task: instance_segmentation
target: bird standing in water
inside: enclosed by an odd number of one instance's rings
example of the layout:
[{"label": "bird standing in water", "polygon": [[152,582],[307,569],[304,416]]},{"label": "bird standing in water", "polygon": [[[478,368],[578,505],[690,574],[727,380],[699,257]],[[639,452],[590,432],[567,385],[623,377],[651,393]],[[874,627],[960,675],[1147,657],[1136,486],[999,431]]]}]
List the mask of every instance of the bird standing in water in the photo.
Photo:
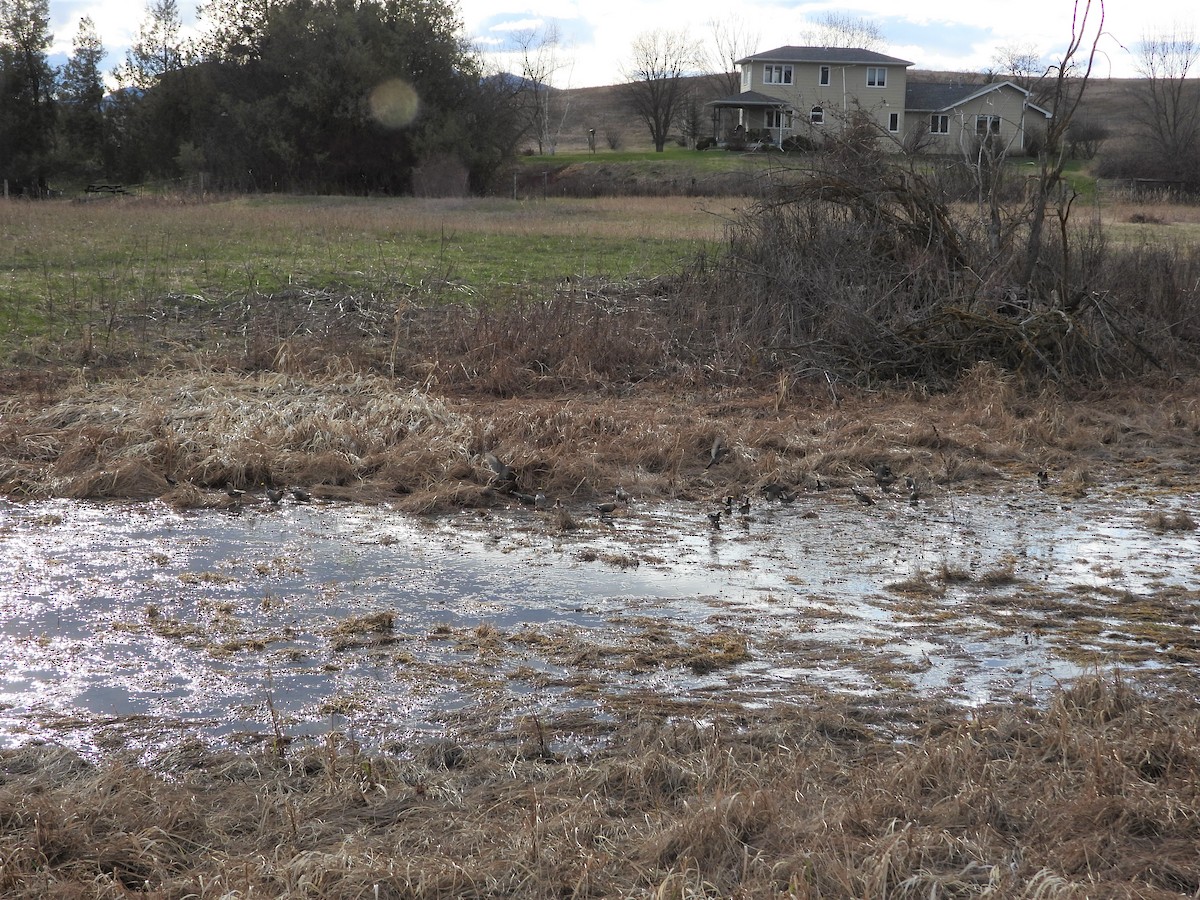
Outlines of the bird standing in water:
[{"label": "bird standing in water", "polygon": [[284,494],[282,490],[268,485],[265,488],[265,494],[267,499],[273,506],[277,506],[283,498]]},{"label": "bird standing in water", "polygon": [[872,498],[856,486],[852,486],[851,491],[860,503],[867,506],[872,506],[875,502]]},{"label": "bird standing in water", "polygon": [[914,506],[918,504],[920,497],[920,493],[919,486],[915,479],[911,476],[906,475],[905,480],[909,493],[908,499],[910,504]]},{"label": "bird standing in water", "polygon": [[880,488],[885,491],[889,490],[891,485],[895,482],[896,478],[889,465],[881,462],[876,464],[873,468],[873,477]]}]

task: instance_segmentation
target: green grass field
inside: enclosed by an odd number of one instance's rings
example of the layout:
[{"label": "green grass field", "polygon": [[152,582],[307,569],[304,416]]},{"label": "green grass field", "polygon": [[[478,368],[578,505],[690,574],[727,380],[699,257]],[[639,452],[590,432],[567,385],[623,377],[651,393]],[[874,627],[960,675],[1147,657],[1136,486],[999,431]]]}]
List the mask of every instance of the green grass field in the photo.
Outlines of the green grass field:
[{"label": "green grass field", "polygon": [[259,196],[206,203],[119,199],[80,203],[0,203],[0,241],[11,250],[0,278],[0,324],[8,344],[30,336],[53,336],[109,311],[131,311],[150,298],[175,293],[212,300],[292,289],[323,289],[432,299],[448,289],[455,298],[523,292],[570,277],[609,279],[649,278],[676,270],[719,238],[734,203],[683,198],[518,201],[501,199],[431,200]]}]

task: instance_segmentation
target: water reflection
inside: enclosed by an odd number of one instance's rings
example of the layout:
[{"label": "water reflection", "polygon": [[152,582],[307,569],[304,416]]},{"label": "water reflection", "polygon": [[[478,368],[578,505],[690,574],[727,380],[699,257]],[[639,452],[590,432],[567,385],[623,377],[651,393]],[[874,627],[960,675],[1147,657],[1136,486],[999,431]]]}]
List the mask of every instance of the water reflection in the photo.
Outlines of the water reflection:
[{"label": "water reflection", "polygon": [[[1065,505],[1049,494],[1033,491],[987,498],[947,495],[914,507],[898,502],[867,508],[816,495],[713,529],[695,504],[636,505],[628,516],[558,535],[543,515],[525,510],[423,521],[383,508],[319,505],[249,507],[242,513],[178,513],[158,504],[0,503],[0,632],[7,663],[0,675],[0,741],[11,745],[39,737],[89,746],[105,723],[198,731],[218,739],[284,728],[290,736],[317,735],[350,722],[364,741],[443,727],[448,718],[486,705],[512,716],[527,710],[604,704],[603,694],[577,687],[575,666],[541,649],[550,640],[576,642],[579,663],[606,692],[655,689],[681,697],[723,694],[748,702],[800,693],[815,683],[861,694],[902,685],[968,702],[1040,690],[1077,673],[1063,628],[1045,637],[1038,622],[1046,603],[1085,603],[1089,590],[1141,594],[1196,582],[1196,533],[1154,534],[1142,524],[1138,501],[1115,497]],[[749,660],[703,676],[678,666],[620,667],[591,658],[589,650],[660,629],[667,635],[730,628],[748,637]],[[348,617],[391,612],[391,630],[335,640]]]}]

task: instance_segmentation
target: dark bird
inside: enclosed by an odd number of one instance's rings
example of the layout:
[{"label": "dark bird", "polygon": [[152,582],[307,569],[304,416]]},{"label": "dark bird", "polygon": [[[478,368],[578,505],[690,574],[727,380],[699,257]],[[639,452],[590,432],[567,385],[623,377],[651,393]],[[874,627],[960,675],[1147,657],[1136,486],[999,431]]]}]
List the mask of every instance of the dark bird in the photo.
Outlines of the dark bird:
[{"label": "dark bird", "polygon": [[523,505],[532,506],[536,505],[537,501],[537,497],[534,495],[513,491],[511,495]]},{"label": "dark bird", "polygon": [[302,503],[310,502],[312,500],[312,496],[308,491],[301,487],[296,486],[291,488],[291,493],[295,501]]},{"label": "dark bird", "polygon": [[714,528],[719,528],[722,514],[721,509],[707,513],[710,525]]},{"label": "dark bird", "polygon": [[751,508],[751,502],[749,496],[744,496],[741,501],[738,507],[738,512],[744,516],[749,515]]},{"label": "dark bird", "polygon": [[614,491],[614,495],[618,502],[628,504],[632,498],[624,489],[621,485],[618,485]]},{"label": "dark bird", "polygon": [[1044,470],[1039,470],[1036,475],[1039,488],[1046,488],[1050,480],[1048,473]]},{"label": "dark bird", "polygon": [[777,482],[772,482],[762,486],[760,490],[768,500],[790,503],[796,499],[797,494],[785,485]]},{"label": "dark bird", "polygon": [[718,435],[714,440],[710,452],[710,459],[705,468],[710,468],[711,466],[720,462],[729,454],[730,450],[724,443],[722,437]]},{"label": "dark bird", "polygon": [[734,497],[731,495],[727,495],[724,501],[724,505],[725,511],[728,514],[732,513],[734,501]]},{"label": "dark bird", "polygon": [[280,489],[270,486],[265,486],[265,493],[268,500],[272,505],[278,505],[283,498],[284,492]]},{"label": "dark bird", "polygon": [[877,463],[873,468],[873,476],[876,482],[882,490],[888,490],[892,484],[896,481],[896,477],[887,463]]},{"label": "dark bird", "polygon": [[515,469],[504,462],[492,452],[488,451],[483,454],[485,461],[494,473],[493,482],[499,489],[510,491],[515,490],[517,482],[517,475]]},{"label": "dark bird", "polygon": [[868,495],[856,486],[852,486],[851,491],[858,501],[864,505],[869,506],[874,505],[875,501]]},{"label": "dark bird", "polygon": [[826,487],[824,483],[820,478],[819,474],[814,473],[814,489],[817,491],[824,491]]},{"label": "dark bird", "polygon": [[615,512],[622,504],[618,501],[610,501],[595,505],[595,508],[601,516],[608,516]]},{"label": "dark bird", "polygon": [[244,490],[236,488],[228,484],[225,489],[226,494],[231,498],[236,500],[240,499],[244,496],[245,492]]},{"label": "dark bird", "polygon": [[919,486],[915,479],[911,476],[906,475],[905,480],[909,493],[909,503],[914,506],[918,504],[920,497],[920,493]]}]

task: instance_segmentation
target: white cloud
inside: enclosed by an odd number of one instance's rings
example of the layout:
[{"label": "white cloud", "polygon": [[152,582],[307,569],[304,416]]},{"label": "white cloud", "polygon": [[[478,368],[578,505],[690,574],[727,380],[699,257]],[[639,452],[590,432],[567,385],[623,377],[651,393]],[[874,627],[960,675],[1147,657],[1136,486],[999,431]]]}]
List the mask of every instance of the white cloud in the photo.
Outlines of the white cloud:
[{"label": "white cloud", "polygon": [[[830,1],[746,0],[734,7],[726,0],[607,0],[601,3],[560,0],[461,0],[459,10],[468,35],[485,51],[500,51],[505,33],[555,22],[570,23],[570,34],[561,51],[572,54],[572,87],[616,83],[637,34],[654,28],[685,29],[694,37],[706,41],[711,33],[709,22],[737,17],[749,31],[760,34],[762,49],[801,41],[808,21],[828,11],[875,20],[894,42],[884,51],[913,61],[918,68],[984,69],[990,65],[997,47],[1030,44],[1051,58],[1060,55],[1070,37],[1074,0],[1009,0],[1003,5],[946,0],[914,0],[902,9],[892,0],[852,0],[852,5]],[[1133,75],[1134,50],[1144,34],[1160,32],[1178,23],[1199,30],[1192,0],[1106,0],[1105,30],[1097,71],[1100,76],[1127,77]],[[67,55],[81,15],[91,16],[109,55],[106,66],[119,63],[145,14],[145,0],[50,0],[51,22],[55,35],[53,53]],[[195,10],[185,2],[180,7],[188,31],[195,31]]]}]

